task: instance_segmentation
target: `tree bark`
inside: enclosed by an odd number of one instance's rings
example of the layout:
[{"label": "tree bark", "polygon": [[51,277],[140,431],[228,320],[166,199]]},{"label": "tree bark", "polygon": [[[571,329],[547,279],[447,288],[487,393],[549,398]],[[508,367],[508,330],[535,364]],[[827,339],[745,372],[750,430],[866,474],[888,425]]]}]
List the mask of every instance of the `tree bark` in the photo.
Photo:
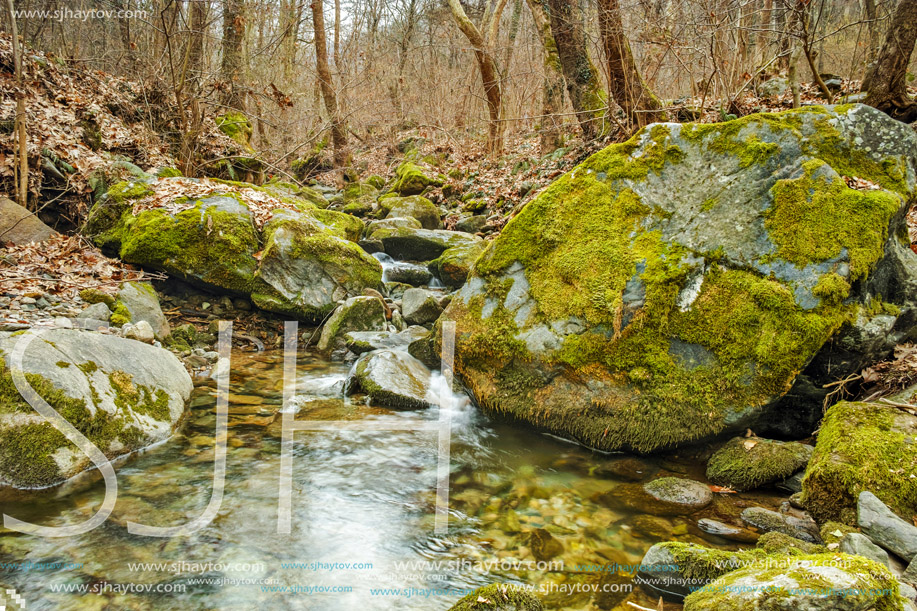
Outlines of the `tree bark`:
[{"label": "tree bark", "polygon": [[225,88],[222,94],[222,104],[230,108],[244,112],[244,95],[241,81],[242,55],[242,46],[244,34],[244,9],[243,0],[224,0],[222,54],[221,73]]},{"label": "tree bark", "polygon": [[557,49],[548,19],[539,0],[526,0],[532,15],[536,30],[541,40],[543,51],[543,66],[544,74],[540,139],[540,151],[542,155],[546,155],[563,146],[562,131],[562,120],[558,115],[562,112],[564,100],[564,81]]},{"label": "tree bark", "polygon": [[28,154],[26,120],[24,79],[23,75],[22,54],[13,0],[7,0],[6,4],[9,12],[11,28],[14,68],[16,84],[16,104],[15,127],[17,138],[18,167],[14,170],[14,181],[18,178],[16,186],[17,203],[24,208],[28,208]]},{"label": "tree bark", "polygon": [[458,26],[473,47],[481,77],[489,116],[487,150],[490,155],[497,155],[503,151],[502,98],[499,73],[494,56],[494,45],[502,12],[508,0],[497,0],[497,5],[489,5],[482,20],[480,29],[470,20],[458,0],[448,0],[449,7]]},{"label": "tree bark", "polygon": [[[121,42],[126,60],[128,64],[128,69],[132,72],[136,70],[138,63],[130,28],[130,19],[123,18],[117,20]],[[123,0],[117,5],[124,11],[131,10],[131,0]]]},{"label": "tree bark", "polygon": [[598,0],[600,33],[607,62],[610,84],[608,97],[619,104],[632,124],[641,127],[659,120],[664,120],[664,113],[660,112],[661,103],[642,79],[623,29],[623,25],[618,0]]},{"label": "tree bark", "polygon": [[607,97],[600,83],[598,72],[589,57],[582,25],[578,3],[570,0],[545,0],[551,27],[570,99],[583,133],[584,139],[591,140],[605,132],[605,117],[607,106]]},{"label": "tree bark", "polygon": [[204,31],[206,24],[209,0],[190,0],[190,30],[188,66],[190,79],[195,83],[195,89],[197,89],[203,74],[203,63]]},{"label": "tree bark", "polygon": [[917,0],[900,0],[892,18],[885,40],[873,66],[864,79],[864,88],[868,93],[865,103],[873,106],[894,117],[907,122],[917,119],[917,102],[908,95],[906,88],[907,68],[917,40]]},{"label": "tree bark", "polygon": [[334,163],[336,168],[343,168],[349,165],[349,154],[347,148],[347,129],[341,116],[333,86],[329,63],[322,0],[312,0],[311,6],[313,19],[317,71],[320,88],[327,112],[331,122],[331,130],[333,147]]}]

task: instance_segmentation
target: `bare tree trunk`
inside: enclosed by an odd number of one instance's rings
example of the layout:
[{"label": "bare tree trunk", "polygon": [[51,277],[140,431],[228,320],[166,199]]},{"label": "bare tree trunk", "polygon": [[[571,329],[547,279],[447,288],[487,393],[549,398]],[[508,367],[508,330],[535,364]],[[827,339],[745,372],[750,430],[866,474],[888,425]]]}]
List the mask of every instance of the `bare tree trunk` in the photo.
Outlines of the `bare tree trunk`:
[{"label": "bare tree trunk", "polygon": [[333,45],[334,61],[335,68],[338,74],[342,73],[340,50],[341,11],[341,5],[340,0],[334,0],[334,12],[335,12]]},{"label": "bare tree trunk", "polygon": [[312,0],[311,5],[313,20],[316,56],[316,64],[319,82],[326,109],[330,118],[335,168],[342,168],[349,165],[349,154],[347,150],[347,129],[341,116],[333,86],[328,57],[322,0]]},{"label": "bare tree trunk", "polygon": [[16,187],[17,203],[24,208],[28,208],[28,149],[26,123],[25,95],[22,60],[22,54],[13,0],[7,0],[7,8],[9,12],[11,28],[14,67],[16,82],[16,102],[15,129],[17,136],[18,167],[14,172],[14,183],[17,172],[19,181]]},{"label": "bare tree trunk", "polygon": [[864,8],[865,16],[868,21],[867,26],[867,47],[866,63],[868,67],[874,62],[878,51],[879,41],[879,35],[877,19],[878,14],[875,0],[864,0]]},{"label": "bare tree trunk", "polygon": [[883,45],[872,68],[864,79],[864,88],[868,93],[865,103],[873,106],[894,117],[907,122],[913,121],[917,116],[917,102],[908,95],[906,88],[907,68],[917,40],[917,0],[900,0],[893,16]]},{"label": "bare tree trunk", "polygon": [[498,30],[500,19],[507,0],[497,0],[497,5],[488,5],[480,29],[470,20],[458,0],[448,0],[450,10],[460,29],[472,45],[480,73],[489,115],[487,150],[490,155],[497,155],[503,151],[502,99],[499,74],[494,55],[494,45]]},{"label": "bare tree trunk", "polygon": [[206,26],[209,0],[189,0],[190,6],[190,22],[189,55],[188,61],[189,67],[189,76],[195,84],[195,94],[203,74],[204,30]]},{"label": "bare tree trunk", "polygon": [[585,140],[592,140],[604,131],[604,118],[607,110],[606,95],[601,86],[598,73],[589,57],[577,3],[569,0],[546,0],[546,7],[571,103],[579,121]]},{"label": "bare tree trunk", "polygon": [[599,0],[599,20],[601,36],[607,62],[610,82],[609,97],[620,105],[631,122],[640,127],[664,118],[664,113],[658,112],[661,107],[661,103],[644,82],[638,70],[630,47],[624,32],[618,0]]},{"label": "bare tree trunk", "polygon": [[527,0],[536,29],[541,39],[544,57],[543,66],[544,74],[540,144],[540,151],[543,156],[552,152],[563,145],[562,132],[562,120],[557,116],[562,112],[564,99],[564,81],[559,57],[548,19],[539,0]]},{"label": "bare tree trunk", "polygon": [[221,70],[225,88],[222,97],[222,104],[231,108],[244,111],[244,97],[240,81],[242,65],[242,47],[245,25],[243,0],[224,0],[222,54],[222,61]]}]

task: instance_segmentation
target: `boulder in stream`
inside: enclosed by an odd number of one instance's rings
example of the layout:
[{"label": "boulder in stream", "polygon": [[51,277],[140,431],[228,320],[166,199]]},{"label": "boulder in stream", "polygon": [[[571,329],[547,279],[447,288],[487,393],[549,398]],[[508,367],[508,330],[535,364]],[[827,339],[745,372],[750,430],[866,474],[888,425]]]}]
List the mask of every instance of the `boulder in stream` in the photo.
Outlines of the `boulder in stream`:
[{"label": "boulder in stream", "polygon": [[372,400],[380,405],[400,409],[422,409],[435,405],[435,400],[429,399],[431,378],[431,373],[422,363],[406,352],[398,350],[385,349],[363,354],[354,365],[347,383],[347,394],[360,390],[368,395]]},{"label": "boulder in stream", "polygon": [[477,589],[465,596],[447,611],[542,611],[543,607],[540,601],[533,593],[522,587],[511,584],[492,584]]},{"label": "boulder in stream", "polygon": [[[752,428],[760,434],[803,437],[811,433],[822,414],[826,383],[860,371],[909,335],[917,318],[917,257],[903,241],[906,211],[915,200],[917,133],[873,108],[857,104],[753,115],[717,124],[656,124],[589,157],[526,204],[488,247],[443,315],[457,324],[456,371],[483,407],[602,450],[656,451]],[[852,176],[875,186],[861,190],[847,185]]]},{"label": "boulder in stream", "polygon": [[167,350],[111,335],[73,329],[52,329],[30,339],[20,334],[0,333],[0,454],[0,485],[16,488],[39,488],[59,484],[92,466],[91,460],[21,398],[10,373],[11,359],[18,341],[30,341],[25,350],[22,366],[27,380],[35,391],[103,452],[110,460],[168,438],[179,424],[192,389],[191,379],[179,360]]},{"label": "boulder in stream", "polygon": [[759,438],[735,437],[713,454],[708,462],[706,474],[708,479],[715,484],[732,488],[737,491],[745,491],[784,480],[806,466],[813,451],[812,446],[794,442],[784,442]]},{"label": "boulder in stream", "polygon": [[382,300],[376,297],[364,296],[356,296],[348,299],[338,306],[323,326],[317,347],[321,352],[329,351],[345,347],[347,343],[346,334],[353,331],[383,331],[386,327],[385,309]]},{"label": "boulder in stream", "polygon": [[402,218],[407,217],[416,219],[424,229],[441,229],[442,225],[439,208],[428,199],[419,195],[404,197],[390,197],[380,200],[379,204],[381,208],[387,212],[386,218]]}]

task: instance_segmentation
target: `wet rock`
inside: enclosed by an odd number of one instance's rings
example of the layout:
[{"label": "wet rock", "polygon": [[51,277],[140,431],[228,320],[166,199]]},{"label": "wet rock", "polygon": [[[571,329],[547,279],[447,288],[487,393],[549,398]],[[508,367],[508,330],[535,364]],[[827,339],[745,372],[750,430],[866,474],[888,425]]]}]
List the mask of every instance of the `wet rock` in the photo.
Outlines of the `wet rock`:
[{"label": "wet rock", "polygon": [[[121,456],[172,436],[180,421],[192,389],[191,379],[180,361],[166,350],[112,335],[69,329],[52,329],[30,340],[25,350],[22,368],[33,388],[110,459]],[[4,397],[10,410],[0,417],[0,484],[18,488],[29,488],[55,485],[93,466],[89,457],[49,425],[14,391],[14,395]],[[29,340],[26,336],[0,337],[0,372],[9,388],[14,388],[8,372],[11,356],[18,342]]]},{"label": "wet rock", "polygon": [[644,490],[655,499],[662,502],[681,506],[690,511],[698,510],[710,504],[714,498],[709,486],[696,481],[673,477],[664,477],[652,481],[644,485]]},{"label": "wet rock", "polygon": [[378,332],[349,332],[344,335],[347,348],[356,354],[360,354],[386,348],[393,349],[406,349],[412,342],[429,335],[429,331],[422,327],[412,326],[399,333],[393,333],[388,331]]},{"label": "wet rock", "polygon": [[477,589],[458,601],[448,611],[542,611],[543,607],[538,598],[531,592],[518,586],[510,584],[491,584]]},{"label": "wet rock", "polygon": [[147,322],[151,327],[156,339],[163,340],[170,335],[170,326],[161,309],[157,294],[151,284],[131,282],[122,284],[119,290],[113,316],[126,316],[126,322],[137,323],[141,321]]},{"label": "wet rock", "polygon": [[[804,477],[804,471],[800,471],[777,483],[775,487],[789,492],[793,495],[797,495],[801,498],[803,475]],[[791,504],[793,504],[793,497],[790,497]]]},{"label": "wet rock", "polygon": [[[880,608],[897,609],[897,583],[886,567],[867,559],[847,555],[841,563],[834,554],[823,554],[796,560],[791,557],[786,558],[786,567],[777,572],[769,566],[753,566],[740,569],[719,577],[705,588],[688,596],[684,602],[684,611],[720,611],[725,608],[739,611],[750,611],[754,609],[789,609],[803,611],[867,611]],[[823,591],[829,585],[839,593],[825,596]]]},{"label": "wet rock", "polygon": [[621,457],[608,459],[597,464],[592,473],[597,476],[611,476],[620,479],[631,481],[641,481],[651,476],[657,472],[658,468],[647,460],[634,456],[623,456]]},{"label": "wet rock", "polygon": [[816,554],[831,551],[824,546],[814,543],[807,542],[780,532],[773,531],[762,534],[757,542],[756,548],[763,550],[766,554],[773,555],[775,554],[784,555]]},{"label": "wet rock", "polygon": [[460,288],[466,280],[471,268],[476,260],[485,249],[485,245],[481,243],[472,243],[465,245],[451,248],[445,251],[436,259],[429,263],[429,269],[442,283],[451,288]]},{"label": "wet rock", "polygon": [[448,249],[460,246],[465,246],[479,242],[481,238],[468,234],[443,230],[416,229],[409,227],[378,228],[367,237],[382,241],[385,252],[396,259],[416,261],[430,261],[440,256]]},{"label": "wet rock", "polygon": [[741,518],[747,524],[766,532],[779,532],[812,543],[821,543],[820,531],[814,521],[809,518],[802,518],[769,510],[761,507],[750,507],[742,511]]},{"label": "wet rock", "polygon": [[325,352],[345,348],[347,341],[345,336],[348,332],[359,331],[383,331],[386,327],[385,309],[381,299],[367,296],[356,296],[348,299],[338,306],[322,328],[322,332],[317,345],[318,350]]},{"label": "wet rock", "polygon": [[742,527],[731,525],[709,518],[701,518],[697,524],[699,529],[706,533],[714,535],[730,540],[742,543],[755,543],[759,538],[759,534]]},{"label": "wet rock", "polygon": [[429,333],[425,336],[412,341],[408,348],[408,352],[414,357],[430,368],[435,369],[441,367],[441,356],[436,349],[435,343],[435,339],[432,333]]},{"label": "wet rock", "polygon": [[708,479],[715,484],[729,487],[738,491],[749,490],[785,479],[805,467],[813,452],[813,447],[795,442],[784,442],[759,438],[735,437],[713,454],[708,463],[706,474]]},{"label": "wet rock", "polygon": [[347,383],[347,393],[351,394],[360,389],[378,404],[400,409],[420,409],[432,406],[435,402],[427,399],[430,388],[430,372],[422,363],[405,352],[386,349],[363,354],[354,365]]},{"label": "wet rock", "polygon": [[865,535],[858,533],[849,533],[840,540],[839,551],[849,554],[862,556],[868,558],[885,566],[889,566],[890,563],[888,553],[884,550],[875,544]]},{"label": "wet rock", "polygon": [[671,542],[654,544],[646,553],[641,561],[634,581],[639,584],[654,597],[661,596],[672,602],[681,602],[689,593],[721,576],[763,556],[763,552],[752,550],[743,550],[732,552],[711,549],[699,545]]},{"label": "wet rock", "polygon": [[[882,113],[860,104],[747,116],[719,124],[659,124],[645,128],[629,142],[611,146],[585,160],[520,209],[481,256],[444,315],[457,322],[457,369],[481,406],[597,449],[649,452],[705,441],[746,430],[797,429],[804,437],[821,415],[826,383],[862,369],[866,361],[883,358],[902,337],[917,308],[917,256],[898,240],[917,181],[917,134]],[[848,188],[844,178],[852,167],[882,188],[867,192]],[[813,392],[782,403],[803,370]],[[878,295],[896,308],[891,315],[864,307]],[[868,342],[863,343],[844,329],[848,320]],[[707,180],[713,166],[723,182]]]},{"label": "wet rock", "polygon": [[543,528],[539,528],[532,531],[529,536],[528,545],[537,561],[548,561],[563,553],[564,549],[562,543],[552,536],[550,532]]},{"label": "wet rock", "polygon": [[385,274],[387,282],[398,282],[408,284],[412,286],[422,286],[428,284],[434,275],[426,267],[412,263],[399,261],[393,263],[386,267]]},{"label": "wet rock", "polygon": [[917,556],[917,527],[907,522],[894,513],[871,492],[865,491],[859,494],[858,503],[858,524],[862,532],[875,543],[909,562]]},{"label": "wet rock", "polygon": [[402,300],[401,313],[407,323],[414,325],[422,325],[434,322],[442,312],[442,308],[439,304],[437,297],[433,292],[417,288],[413,288],[405,291]]},{"label": "wet rock", "polygon": [[674,526],[670,521],[662,517],[646,515],[638,515],[631,521],[631,525],[634,532],[657,540],[666,539],[672,536]]}]

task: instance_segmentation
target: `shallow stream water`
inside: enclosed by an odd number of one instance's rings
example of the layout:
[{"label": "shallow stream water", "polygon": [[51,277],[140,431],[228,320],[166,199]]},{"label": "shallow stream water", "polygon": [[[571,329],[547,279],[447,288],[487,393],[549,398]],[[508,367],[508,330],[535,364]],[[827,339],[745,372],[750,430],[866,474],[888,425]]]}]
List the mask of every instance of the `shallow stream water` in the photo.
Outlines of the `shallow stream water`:
[{"label": "shallow stream water", "polygon": [[[460,395],[450,408],[452,421],[449,534],[434,535],[437,436],[430,431],[297,431],[293,451],[292,533],[277,535],[283,364],[281,352],[234,353],[232,363],[226,490],[217,519],[194,535],[172,538],[141,537],[127,533],[126,521],[159,526],[179,525],[198,516],[210,500],[213,472],[216,388],[212,379],[198,378],[187,425],[169,441],[132,458],[118,469],[118,503],[109,521],[81,536],[50,539],[4,531],[0,537],[1,581],[24,595],[28,609],[313,609],[318,610],[447,609],[469,589],[496,581],[533,585],[549,609],[611,609],[629,599],[650,605],[644,593],[627,593],[632,578],[602,569],[611,565],[636,565],[654,541],[676,539],[729,547],[729,542],[702,533],[695,525],[700,516],[735,522],[742,505],[776,503],[776,497],[720,496],[701,515],[657,517],[619,508],[609,500],[638,482],[669,473],[702,480],[702,464],[692,457],[644,459],[601,454],[516,425],[492,422]],[[361,395],[343,399],[339,390],[350,366],[305,354],[297,361],[297,419],[374,421],[389,424],[421,418],[435,420],[438,411],[400,412],[369,405]],[[0,503],[3,513],[39,524],[62,525],[83,521],[99,507],[105,488],[99,481],[81,490],[33,501]]]}]

